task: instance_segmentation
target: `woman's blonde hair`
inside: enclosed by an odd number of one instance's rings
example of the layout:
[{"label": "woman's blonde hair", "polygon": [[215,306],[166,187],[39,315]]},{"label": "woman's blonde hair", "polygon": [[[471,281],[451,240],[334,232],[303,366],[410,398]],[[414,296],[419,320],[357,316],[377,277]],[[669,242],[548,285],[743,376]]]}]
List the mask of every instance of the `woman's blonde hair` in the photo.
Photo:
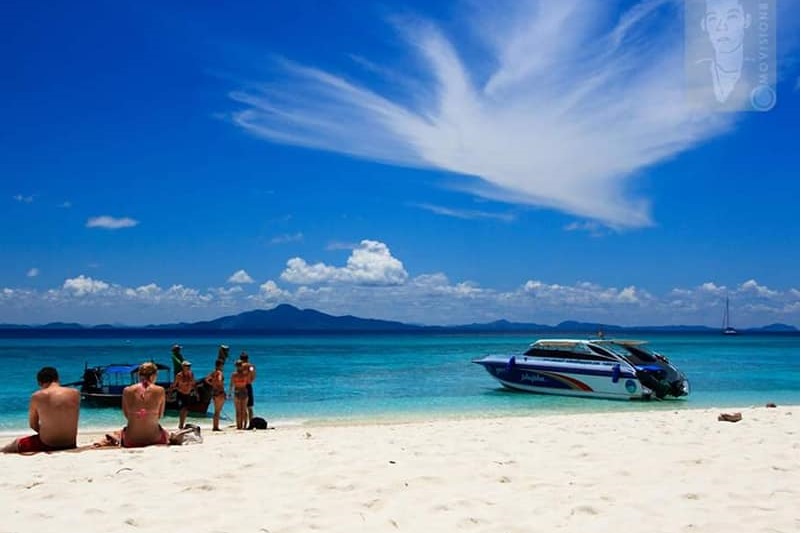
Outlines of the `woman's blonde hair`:
[{"label": "woman's blonde hair", "polygon": [[145,362],[140,365],[138,372],[141,377],[149,377],[158,373],[158,369],[155,363],[151,362]]}]

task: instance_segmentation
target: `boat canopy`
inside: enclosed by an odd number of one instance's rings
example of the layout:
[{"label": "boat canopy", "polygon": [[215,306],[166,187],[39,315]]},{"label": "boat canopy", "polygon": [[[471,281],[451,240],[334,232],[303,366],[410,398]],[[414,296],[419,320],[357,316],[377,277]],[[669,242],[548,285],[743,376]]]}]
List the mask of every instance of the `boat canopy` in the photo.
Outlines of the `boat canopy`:
[{"label": "boat canopy", "polygon": [[138,364],[113,364],[106,366],[103,370],[107,373],[111,374],[115,373],[117,374],[132,373],[137,371],[140,365]]},{"label": "boat canopy", "polygon": [[[138,364],[114,364],[98,367],[97,368],[108,374],[128,374],[137,372],[141,364],[137,363]],[[157,370],[169,370],[168,366],[160,363],[156,363]]]}]

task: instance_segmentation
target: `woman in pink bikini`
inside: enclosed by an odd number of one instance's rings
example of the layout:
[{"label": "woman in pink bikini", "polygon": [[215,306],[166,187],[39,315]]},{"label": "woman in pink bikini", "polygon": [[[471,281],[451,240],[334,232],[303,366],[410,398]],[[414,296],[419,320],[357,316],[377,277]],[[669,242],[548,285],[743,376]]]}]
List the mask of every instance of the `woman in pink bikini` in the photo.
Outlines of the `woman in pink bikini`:
[{"label": "woman in pink bikini", "polygon": [[124,447],[140,447],[157,444],[169,444],[170,433],[162,428],[158,421],[164,416],[166,400],[165,388],[155,384],[158,370],[155,364],[151,362],[147,362],[140,365],[138,373],[140,382],[129,386],[124,389],[122,399],[122,409],[128,425],[121,430],[120,445]]}]

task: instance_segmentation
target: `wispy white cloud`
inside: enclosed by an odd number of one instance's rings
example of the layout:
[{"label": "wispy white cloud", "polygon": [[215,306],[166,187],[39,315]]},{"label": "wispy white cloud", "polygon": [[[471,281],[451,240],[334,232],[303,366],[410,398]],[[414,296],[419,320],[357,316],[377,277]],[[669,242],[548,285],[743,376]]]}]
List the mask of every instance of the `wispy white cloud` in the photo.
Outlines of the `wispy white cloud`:
[{"label": "wispy white cloud", "polygon": [[[628,185],[641,171],[692,147],[727,128],[733,119],[725,114],[701,116],[686,108],[680,23],[681,3],[677,0],[648,0],[615,17],[613,3],[572,0],[532,0],[476,9],[474,25],[479,46],[456,48],[471,36],[448,37],[434,23],[406,18],[397,23],[408,45],[422,59],[419,72],[394,73],[409,82],[393,86],[407,92],[395,98],[345,77],[287,60],[279,62],[284,76],[258,88],[231,92],[230,97],[243,106],[232,118],[243,129],[270,141],[332,151],[386,163],[443,169],[471,177],[458,186],[481,197],[519,204],[548,207],[615,227],[640,227],[652,224],[648,199],[632,193]],[[357,56],[375,74],[385,68]],[[475,54],[476,47],[484,50],[487,55]],[[664,22],[676,20],[677,29]]]},{"label": "wispy white cloud", "polygon": [[412,206],[429,211],[436,214],[455,218],[471,220],[480,219],[494,219],[509,222],[515,220],[515,215],[510,213],[498,213],[485,211],[464,209],[457,209],[426,203],[413,203]]},{"label": "wispy white cloud", "polygon": [[359,245],[356,243],[336,241],[332,241],[334,242],[329,242],[326,246],[326,250],[330,251],[337,250],[351,250],[357,247]]},{"label": "wispy white cloud", "polygon": [[586,221],[582,222],[574,221],[564,227],[565,231],[583,231],[588,233],[594,237],[602,237],[605,233],[605,228],[599,223],[595,221]]},{"label": "wispy white cloud", "polygon": [[31,203],[35,200],[33,195],[28,195],[26,196],[21,194],[13,195],[13,199],[18,202],[23,203]]},{"label": "wispy white cloud", "polygon": [[119,218],[103,215],[105,216],[92,217],[87,220],[86,227],[91,228],[100,228],[113,230],[137,226],[140,222],[134,218],[124,217]]},{"label": "wispy white cloud", "polygon": [[297,232],[293,234],[284,234],[273,237],[270,241],[271,244],[284,244],[294,242],[301,242],[303,239],[303,233]]},{"label": "wispy white cloud", "polygon": [[59,203],[59,207],[66,209],[68,209],[72,207],[72,203],[69,201],[65,201],[60,204]]},{"label": "wispy white cloud", "polygon": [[36,277],[40,274],[40,270],[38,268],[34,267],[32,268],[31,268],[27,271],[26,276],[30,278]]},{"label": "wispy white cloud", "polygon": [[254,283],[253,279],[245,270],[241,269],[231,275],[228,279],[228,283],[241,284],[249,284]]}]

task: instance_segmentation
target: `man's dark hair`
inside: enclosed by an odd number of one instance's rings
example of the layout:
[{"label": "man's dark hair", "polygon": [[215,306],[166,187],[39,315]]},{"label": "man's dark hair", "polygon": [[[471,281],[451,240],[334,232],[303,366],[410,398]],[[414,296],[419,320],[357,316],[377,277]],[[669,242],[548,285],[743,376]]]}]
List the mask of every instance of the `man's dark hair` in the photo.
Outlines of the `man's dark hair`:
[{"label": "man's dark hair", "polygon": [[37,380],[39,384],[48,384],[54,382],[58,382],[59,378],[57,370],[53,367],[43,367],[37,374]]}]

